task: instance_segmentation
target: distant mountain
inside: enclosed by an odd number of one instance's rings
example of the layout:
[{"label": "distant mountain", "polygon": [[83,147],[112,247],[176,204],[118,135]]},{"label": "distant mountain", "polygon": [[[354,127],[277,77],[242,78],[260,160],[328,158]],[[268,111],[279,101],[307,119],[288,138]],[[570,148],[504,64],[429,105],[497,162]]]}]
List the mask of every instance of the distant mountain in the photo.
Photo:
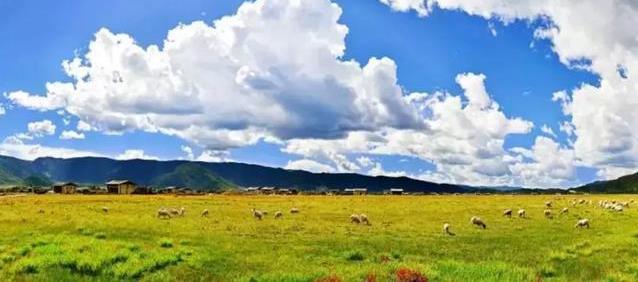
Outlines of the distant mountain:
[{"label": "distant mountain", "polygon": [[236,187],[234,184],[226,180],[215,175],[210,171],[198,164],[194,163],[186,163],[177,166],[173,172],[161,175],[157,177],[152,181],[153,185],[161,187],[174,186],[178,186],[187,187],[198,190],[228,190]]},{"label": "distant mountain", "polygon": [[402,188],[407,192],[467,192],[477,190],[469,187],[447,184],[440,184],[403,177],[369,176],[351,173],[314,173],[297,170],[289,170],[242,163],[215,163],[179,161],[130,160],[122,161],[105,158],[88,157],[67,159],[51,158],[40,158],[33,161],[26,161],[0,155],[0,184],[24,184],[25,178],[39,174],[49,181],[60,182],[70,181],[85,184],[102,184],[111,179],[129,179],[141,185],[179,186],[194,187],[210,190],[225,189],[234,185],[245,186],[270,186],[303,190],[318,189],[339,189],[357,187],[364,187],[376,192],[391,188]]},{"label": "distant mountain", "polygon": [[638,172],[633,174],[624,176],[613,180],[603,181],[598,181],[588,184],[582,186],[577,188],[571,189],[577,191],[581,192],[596,193],[638,193]]}]

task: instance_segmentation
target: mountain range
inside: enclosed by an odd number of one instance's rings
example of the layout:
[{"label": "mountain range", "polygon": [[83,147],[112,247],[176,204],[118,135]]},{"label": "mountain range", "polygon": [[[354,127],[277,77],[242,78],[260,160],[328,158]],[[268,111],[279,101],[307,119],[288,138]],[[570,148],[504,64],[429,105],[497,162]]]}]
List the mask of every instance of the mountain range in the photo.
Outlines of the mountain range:
[{"label": "mountain range", "polygon": [[[551,193],[565,191],[560,189],[543,190],[539,189],[527,189],[512,187],[476,187],[461,185],[441,184],[404,177],[370,176],[352,173],[315,173],[298,170],[290,170],[243,163],[225,162],[208,163],[181,160],[167,161],[145,160],[115,160],[106,158],[88,157],[64,159],[47,157],[28,161],[6,156],[0,156],[0,186],[14,185],[45,186],[55,182],[74,182],[87,185],[101,185],[112,179],[128,179],[140,185],[161,187],[170,186],[182,186],[207,191],[216,191],[237,188],[235,187],[266,186],[293,188],[301,190],[336,189],[363,187],[372,192],[378,192],[391,188],[402,188],[407,192],[444,192],[448,193],[486,191],[492,192],[515,191],[526,193],[540,192]],[[570,189],[581,192],[610,193],[638,193],[638,173],[609,181],[600,181]]]}]

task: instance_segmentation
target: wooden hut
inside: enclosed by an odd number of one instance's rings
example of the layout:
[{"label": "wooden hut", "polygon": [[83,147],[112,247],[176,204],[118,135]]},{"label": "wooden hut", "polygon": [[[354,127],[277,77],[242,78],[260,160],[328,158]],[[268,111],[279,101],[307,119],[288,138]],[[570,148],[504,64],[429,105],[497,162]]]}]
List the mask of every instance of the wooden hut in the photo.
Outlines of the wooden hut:
[{"label": "wooden hut", "polygon": [[137,186],[138,185],[129,180],[112,180],[106,183],[107,190],[109,194],[131,194],[136,190]]}]

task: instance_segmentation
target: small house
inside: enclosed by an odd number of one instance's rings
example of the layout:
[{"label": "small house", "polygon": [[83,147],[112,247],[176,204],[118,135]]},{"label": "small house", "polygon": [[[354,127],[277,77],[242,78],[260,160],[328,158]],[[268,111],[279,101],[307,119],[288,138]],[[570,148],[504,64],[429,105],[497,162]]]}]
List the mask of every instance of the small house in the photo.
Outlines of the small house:
[{"label": "small house", "polygon": [[404,189],[400,188],[391,188],[389,192],[389,194],[394,195],[403,195],[404,193]]},{"label": "small house", "polygon": [[366,195],[367,193],[367,188],[346,188],[345,190],[344,188],[344,193],[347,195]]},{"label": "small house", "polygon": [[107,190],[109,194],[131,194],[136,190],[137,186],[138,185],[129,180],[112,180],[106,183]]},{"label": "small house", "polygon": [[261,187],[260,190],[261,193],[264,194],[269,195],[275,193],[275,187]]},{"label": "small house", "polygon": [[75,194],[77,190],[78,186],[78,185],[72,182],[68,182],[66,183],[61,183],[54,185],[53,190],[55,193],[66,194]]}]

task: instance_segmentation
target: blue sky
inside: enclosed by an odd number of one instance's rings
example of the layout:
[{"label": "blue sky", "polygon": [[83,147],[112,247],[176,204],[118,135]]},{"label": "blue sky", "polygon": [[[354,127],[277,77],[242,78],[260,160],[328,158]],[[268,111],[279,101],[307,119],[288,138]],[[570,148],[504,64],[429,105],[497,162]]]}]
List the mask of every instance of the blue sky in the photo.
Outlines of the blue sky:
[{"label": "blue sky", "polygon": [[[252,115],[240,103],[218,97],[195,81],[196,95],[207,95],[204,114],[192,124],[203,124],[207,132],[195,133],[168,124],[158,111],[147,118],[153,125],[128,126],[130,122],[141,122],[133,118],[123,131],[114,133],[112,116],[93,115],[78,109],[82,104],[64,103],[58,106],[35,106],[10,94],[20,90],[28,93],[29,97],[47,96],[46,82],[78,83],[64,72],[61,62],[82,57],[87,66],[100,66],[96,60],[87,65],[89,45],[101,28],[109,30],[108,36],[120,33],[128,34],[142,49],[154,43],[161,48],[169,32],[181,23],[188,26],[194,21],[204,21],[211,31],[213,21],[223,16],[237,17],[235,13],[243,1],[115,1],[65,1],[53,3],[38,1],[4,1],[0,3],[0,63],[0,92],[6,93],[0,100],[5,113],[0,118],[0,134],[5,140],[0,152],[30,159],[41,155],[68,156],[91,154],[120,158],[198,159],[212,161],[227,160],[317,171],[354,172],[369,174],[404,175],[428,180],[480,185],[569,186],[611,176],[603,173],[620,167],[624,173],[633,170],[633,162],[617,164],[596,160],[590,161],[579,152],[581,135],[560,131],[560,123],[569,122],[578,130],[577,115],[564,110],[555,92],[566,91],[567,103],[577,104],[574,94],[584,84],[599,88],[603,72],[591,67],[584,69],[566,61],[556,38],[540,38],[536,32],[544,28],[552,18],[540,20],[534,15],[508,20],[508,13],[494,18],[462,7],[431,7],[427,16],[380,1],[338,0],[333,1],[342,11],[337,23],[328,26],[312,27],[311,31],[330,40],[335,25],[348,26],[344,42],[345,54],[336,57],[335,66],[346,68],[342,63],[354,60],[363,68],[371,58],[388,57],[396,67],[396,83],[392,83],[406,97],[413,93],[428,93],[429,97],[443,106],[445,97],[433,98],[435,93],[461,99],[465,107],[472,103],[464,92],[476,90],[463,87],[459,80],[477,78],[468,74],[484,75],[482,82],[492,103],[498,103],[498,108],[484,108],[479,114],[467,113],[472,117],[501,113],[508,123],[517,118],[528,122],[531,126],[469,140],[453,148],[444,148],[446,138],[439,139],[437,131],[409,125],[411,131],[426,132],[419,136],[436,143],[437,148],[415,141],[418,150],[406,150],[412,144],[380,145],[371,141],[362,149],[348,149],[335,143],[354,132],[384,135],[391,144],[390,130],[406,130],[406,116],[371,123],[349,120],[362,112],[345,112],[351,105],[339,99],[299,102],[308,91],[321,96],[333,86],[305,86],[324,83],[326,79],[295,84],[279,91],[296,97],[282,101],[282,111],[295,113],[293,121],[274,125],[257,118],[235,123],[225,114]],[[258,30],[256,26],[254,33],[263,32],[285,46],[300,45],[290,52],[300,52],[300,56],[327,46],[308,44],[308,51],[302,48],[306,42],[290,39],[283,32]],[[454,159],[497,143],[489,159],[472,160],[459,166],[437,154],[455,154]],[[298,25],[292,30],[304,33],[303,26],[314,24],[315,17],[304,19],[278,17],[273,26]],[[242,129],[241,134],[258,136],[239,141],[230,137],[219,137],[217,130],[229,124],[228,130]],[[280,56],[267,61],[275,66],[300,67],[293,74],[304,72],[306,61],[292,60],[279,64]],[[322,0],[313,0],[303,13],[317,8],[317,23],[329,12]],[[455,121],[432,119],[429,110],[422,110],[418,123],[456,125]],[[544,158],[541,143],[560,152],[562,158],[549,163]],[[286,125],[296,122],[315,132],[336,130],[334,134],[310,136],[296,127]],[[196,45],[189,45],[191,49],[180,49],[172,59],[185,58],[188,52],[205,57],[207,53],[195,53]],[[264,0],[263,5],[295,6],[294,1]],[[481,120],[476,125],[458,136],[482,134]],[[309,140],[328,140],[317,148],[302,147]],[[274,66],[265,65],[260,71],[269,73],[261,79],[272,78]],[[348,124],[343,128],[332,128],[332,113],[347,120],[335,119],[335,124]],[[498,167],[483,176],[477,166]],[[67,139],[61,137],[65,130],[83,136]],[[76,125],[82,120],[91,125],[92,129],[81,129]],[[321,75],[340,78],[338,74],[322,70]],[[150,110],[137,108],[135,114],[145,116]],[[208,68],[225,68],[212,60]],[[552,170],[566,171],[557,177],[553,177]],[[49,120],[55,126],[54,130],[41,122]],[[557,15],[553,26],[564,24]],[[320,117],[306,121],[306,113]],[[344,85],[354,88],[355,82],[343,81]],[[387,83],[363,79],[373,85]],[[545,124],[553,133],[540,130]],[[464,175],[466,170],[476,174],[471,177]],[[216,113],[225,113],[221,122]],[[94,95],[89,92],[69,95]],[[104,105],[118,104],[112,100]],[[204,74],[218,77],[224,74]]]}]

